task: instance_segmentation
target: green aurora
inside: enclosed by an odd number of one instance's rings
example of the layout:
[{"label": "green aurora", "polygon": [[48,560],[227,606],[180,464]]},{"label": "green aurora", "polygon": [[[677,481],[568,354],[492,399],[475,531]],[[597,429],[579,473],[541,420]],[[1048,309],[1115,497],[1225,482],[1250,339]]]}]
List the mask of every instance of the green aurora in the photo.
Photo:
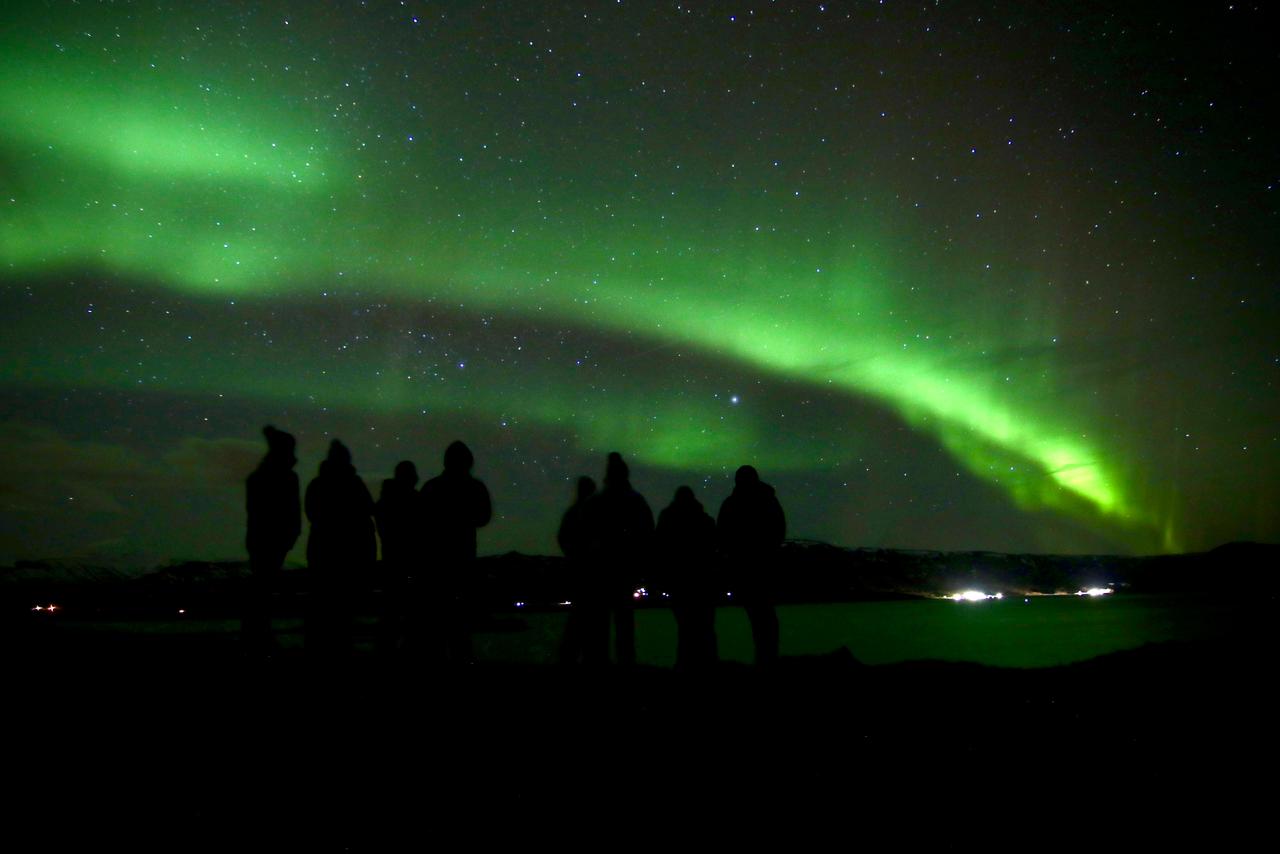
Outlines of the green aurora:
[{"label": "green aurora", "polygon": [[[936,233],[901,200],[921,179],[912,165],[861,142],[837,147],[811,127],[795,126],[788,144],[742,141],[738,128],[680,128],[655,113],[644,133],[603,120],[570,126],[550,107],[522,146],[494,127],[513,125],[539,102],[512,100],[509,117],[463,108],[459,85],[432,79],[444,61],[398,76],[389,66],[354,82],[349,70],[366,45],[332,47],[313,26],[281,49],[278,23],[193,40],[194,13],[163,21],[115,20],[101,9],[95,22],[51,20],[11,29],[0,46],[0,149],[8,190],[0,222],[0,260],[14,279],[82,269],[148,283],[185,300],[266,307],[342,297],[393,305],[435,305],[550,329],[562,324],[725,359],[763,377],[801,382],[882,406],[944,448],[969,473],[999,487],[1021,509],[1068,515],[1137,550],[1183,546],[1175,501],[1137,461],[1130,441],[1107,424],[1110,401],[1061,366],[1057,348],[1078,330],[1079,318],[1050,298],[1060,257],[1005,250],[1053,228],[1026,214],[1043,202],[1010,202],[990,218],[1011,222],[948,254],[927,250]],[[675,469],[731,467],[748,458],[771,470],[818,468],[821,460],[851,456],[859,440],[835,435],[817,446],[770,442],[770,422],[750,416],[750,394],[728,420],[720,401],[664,392],[662,382],[618,382],[614,388],[575,389],[571,370],[528,364],[517,377],[494,366],[481,381],[431,384],[431,406],[568,427],[586,448],[621,447],[650,465]],[[300,344],[272,365],[225,358],[216,339],[166,351],[160,386],[206,395],[234,386],[245,400],[271,401],[303,394],[337,408],[402,415],[421,408],[426,379],[410,348],[385,344],[366,358],[314,370]],[[15,327],[6,347],[10,385],[129,389],[138,382],[128,371],[57,357],[58,341]],[[613,80],[598,84],[614,98],[609,111],[644,113],[643,100]],[[829,177],[843,169],[880,176],[860,193]],[[720,147],[713,156],[688,137],[710,136]],[[766,149],[804,152],[769,159]],[[330,59],[307,57],[325,43]]]}]

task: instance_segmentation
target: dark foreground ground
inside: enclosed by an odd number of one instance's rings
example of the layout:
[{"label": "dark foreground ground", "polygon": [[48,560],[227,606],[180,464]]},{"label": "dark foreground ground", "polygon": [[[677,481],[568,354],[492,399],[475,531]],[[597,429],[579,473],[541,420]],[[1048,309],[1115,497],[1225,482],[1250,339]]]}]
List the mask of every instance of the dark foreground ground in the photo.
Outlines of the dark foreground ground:
[{"label": "dark foreground ground", "polygon": [[768,671],[731,663],[703,675],[651,668],[593,671],[543,666],[436,667],[368,655],[321,668],[298,654],[252,662],[230,647],[164,646],[130,637],[98,636],[88,645],[25,632],[6,643],[5,834],[62,848],[88,840],[184,850],[266,845],[292,850],[443,845],[448,850],[584,845],[601,850],[640,837],[704,845],[741,835],[760,844],[811,848],[842,834],[841,849],[888,831],[899,847],[917,847],[926,837],[961,841],[973,835],[1016,844],[1022,833],[1036,833],[1037,848],[1067,832],[1105,826],[1108,840],[1141,842],[1203,834],[1222,844],[1266,823],[1273,811],[1276,753],[1273,644],[1260,632],[1211,643],[1158,645],[1057,669],[1011,670],[935,662],[864,667],[843,649],[826,656],[784,659]]}]

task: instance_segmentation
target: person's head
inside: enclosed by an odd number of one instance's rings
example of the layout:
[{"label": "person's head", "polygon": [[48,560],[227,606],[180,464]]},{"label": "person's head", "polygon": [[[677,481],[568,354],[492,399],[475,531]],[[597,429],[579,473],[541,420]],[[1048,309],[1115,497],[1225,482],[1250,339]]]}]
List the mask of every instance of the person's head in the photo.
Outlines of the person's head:
[{"label": "person's head", "polygon": [[578,478],[576,486],[577,494],[577,501],[581,502],[588,499],[596,493],[597,489],[596,482],[590,477],[586,476],[582,476]]},{"label": "person's head", "polygon": [[607,458],[606,471],[604,480],[606,486],[613,485],[626,485],[629,481],[629,468],[619,452],[610,452]]},{"label": "person's head", "polygon": [[462,441],[458,440],[451,443],[447,448],[444,455],[444,467],[446,472],[455,473],[468,473],[474,465],[474,455]]},{"label": "person's head", "polygon": [[735,472],[735,487],[743,489],[748,489],[757,485],[760,483],[760,478],[756,469],[750,465],[743,465]]},{"label": "person's head", "polygon": [[405,460],[398,463],[395,468],[394,473],[394,477],[396,481],[408,484],[410,486],[416,485],[419,479],[416,467],[412,461]]},{"label": "person's head", "polygon": [[691,487],[682,484],[676,491],[673,500],[673,505],[678,506],[694,505],[699,503]]},{"label": "person's head", "polygon": [[291,466],[296,463],[295,451],[296,441],[292,434],[279,430],[270,424],[263,428],[263,434],[268,444],[268,456],[275,460],[284,461]]},{"label": "person's head", "polygon": [[325,462],[328,463],[328,467],[329,471],[336,473],[340,470],[352,467],[351,454],[349,449],[340,440],[334,439],[331,442]]}]

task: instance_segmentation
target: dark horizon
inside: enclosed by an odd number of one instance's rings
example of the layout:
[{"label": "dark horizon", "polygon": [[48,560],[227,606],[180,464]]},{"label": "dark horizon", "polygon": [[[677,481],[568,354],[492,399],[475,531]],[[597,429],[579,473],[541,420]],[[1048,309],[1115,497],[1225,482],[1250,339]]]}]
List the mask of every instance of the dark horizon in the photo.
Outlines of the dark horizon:
[{"label": "dark horizon", "polygon": [[[1237,540],[1221,543],[1202,550],[1177,552],[1156,552],[1145,554],[1127,554],[1115,552],[1024,552],[989,549],[928,549],[888,546],[845,545],[801,537],[787,537],[785,548],[829,548],[844,552],[881,552],[903,554],[935,554],[945,556],[974,555],[989,555],[1012,558],[1079,559],[1095,559],[1125,561],[1147,561],[1173,558],[1207,556],[1233,549],[1280,549],[1280,542]],[[20,556],[0,565],[11,568],[57,567],[66,566],[114,570],[129,576],[141,575],[189,565],[248,565],[250,561],[247,552],[242,555],[218,558],[182,556],[172,556],[147,564],[106,564],[73,555]],[[538,561],[548,559],[563,560],[564,556],[557,550],[545,552],[527,552],[516,549],[501,551],[485,551],[482,547],[478,552],[478,560],[499,560],[513,557]],[[304,522],[304,534],[282,565],[285,570],[306,571],[305,544],[307,527]],[[383,560],[379,541],[379,564]]]}]

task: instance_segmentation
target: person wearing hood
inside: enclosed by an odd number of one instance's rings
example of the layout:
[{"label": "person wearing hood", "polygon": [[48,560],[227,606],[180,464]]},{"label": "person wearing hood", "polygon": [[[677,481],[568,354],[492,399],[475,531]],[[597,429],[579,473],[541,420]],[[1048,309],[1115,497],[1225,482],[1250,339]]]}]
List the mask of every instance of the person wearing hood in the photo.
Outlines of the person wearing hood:
[{"label": "person wearing hood", "polygon": [[471,475],[475,457],[462,441],[453,441],[444,452],[444,472],[425,483],[420,492],[420,511],[423,524],[425,561],[430,575],[421,596],[428,612],[425,618],[435,623],[442,640],[446,657],[462,663],[471,660],[471,634],[477,595],[477,581],[474,577],[477,552],[477,529],[488,524],[493,514],[490,495],[483,482]]},{"label": "person wearing hood", "polygon": [[630,485],[628,466],[618,452],[608,454],[603,488],[584,507],[584,522],[590,544],[589,551],[590,568],[587,594],[591,616],[583,644],[583,661],[593,664],[607,663],[608,657],[608,626],[611,613],[615,626],[615,650],[618,664],[633,665],[636,661],[633,593],[641,581],[646,561],[650,556],[654,526],[652,511],[643,496]]},{"label": "person wearing hood", "polygon": [[301,513],[298,476],[293,469],[297,462],[295,454],[296,441],[292,435],[268,425],[262,429],[268,448],[267,453],[246,481],[247,534],[246,546],[250,559],[249,587],[242,625],[241,639],[255,652],[268,651],[272,646],[270,601],[285,559],[301,533]]},{"label": "person wearing hood", "polygon": [[324,655],[342,655],[351,651],[354,622],[354,602],[361,584],[366,584],[376,560],[377,548],[374,521],[374,504],[368,489],[352,464],[350,450],[336,439],[331,443],[327,458],[320,465],[317,477],[307,486],[304,508],[311,525],[307,546],[307,559],[311,576],[313,601],[307,642],[312,652]]},{"label": "person wearing hood", "polygon": [[734,491],[722,503],[717,519],[717,538],[726,561],[731,583],[750,620],[757,664],[768,664],[776,660],[779,653],[779,630],[772,579],[786,532],[785,516],[773,488],[760,480],[757,470],[749,465],[743,465],[736,471]]},{"label": "person wearing hood", "polygon": [[676,668],[682,670],[702,668],[714,664],[717,659],[715,620],[717,591],[714,577],[716,538],[716,524],[697,499],[691,487],[680,486],[671,503],[659,513],[655,536],[656,565],[662,568],[659,585],[670,596],[672,610],[677,626],[677,649]]}]

